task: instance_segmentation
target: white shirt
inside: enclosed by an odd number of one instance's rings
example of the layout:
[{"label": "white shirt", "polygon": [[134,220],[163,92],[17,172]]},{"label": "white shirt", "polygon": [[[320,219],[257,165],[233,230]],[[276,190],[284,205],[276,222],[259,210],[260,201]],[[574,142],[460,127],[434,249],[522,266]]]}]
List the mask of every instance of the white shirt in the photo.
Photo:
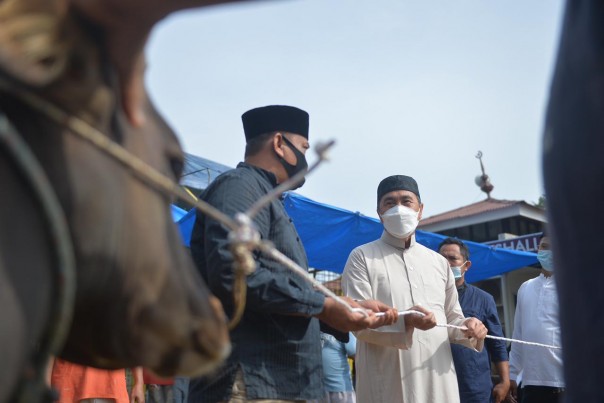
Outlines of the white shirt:
[{"label": "white shirt", "polygon": [[[356,332],[357,339],[356,372],[357,378],[356,391],[358,403],[459,403],[457,380],[449,343],[454,342],[479,351],[483,349],[483,340],[467,339],[460,330],[438,327],[425,331],[405,328],[404,320],[401,316],[396,324],[375,329],[368,329]],[[446,260],[440,255],[417,243],[413,235],[409,248],[405,249],[405,242],[384,233],[380,239],[352,250],[341,279],[344,293],[354,299],[377,299],[402,311],[419,304],[434,313],[438,323],[460,325],[466,320],[458,303],[458,295],[453,276]]]},{"label": "white shirt", "polygon": [[[561,336],[558,313],[559,307],[554,276],[546,277],[542,274],[538,277],[527,281],[519,288],[514,324],[513,338],[521,340],[557,346],[561,346]],[[542,347],[512,343],[509,363],[511,380],[516,380],[522,370],[522,386],[528,385],[558,387],[564,387],[562,351],[558,349],[550,349]]]}]

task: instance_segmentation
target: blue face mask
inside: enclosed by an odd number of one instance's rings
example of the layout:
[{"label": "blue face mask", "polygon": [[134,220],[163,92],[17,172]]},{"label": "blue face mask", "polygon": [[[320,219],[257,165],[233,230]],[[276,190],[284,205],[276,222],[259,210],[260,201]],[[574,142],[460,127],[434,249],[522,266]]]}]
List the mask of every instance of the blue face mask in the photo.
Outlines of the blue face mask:
[{"label": "blue face mask", "polygon": [[553,260],[552,252],[549,250],[540,250],[537,255],[537,259],[538,259],[543,269],[547,270],[548,272],[552,272],[554,271]]},{"label": "blue face mask", "polygon": [[451,269],[454,275],[454,277],[456,280],[461,278],[462,276],[462,267],[468,262],[464,262],[461,266],[455,266],[451,267]]}]

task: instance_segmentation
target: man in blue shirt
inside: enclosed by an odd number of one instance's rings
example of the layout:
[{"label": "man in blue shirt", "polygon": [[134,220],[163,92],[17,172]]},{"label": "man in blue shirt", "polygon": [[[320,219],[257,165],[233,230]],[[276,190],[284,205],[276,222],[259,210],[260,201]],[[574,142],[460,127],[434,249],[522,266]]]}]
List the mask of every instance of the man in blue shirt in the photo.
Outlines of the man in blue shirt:
[{"label": "man in blue shirt", "polygon": [[[505,342],[486,338],[485,343],[486,348],[479,353],[453,344],[451,345],[457,376],[461,403],[483,403],[494,402],[498,403],[504,401],[510,386],[508,358]],[[469,258],[469,251],[466,245],[458,239],[447,238],[438,246],[439,253],[447,259],[454,274],[458,291],[459,300],[464,316],[478,318],[487,327],[489,335],[503,337],[502,329],[493,297],[485,291],[465,283],[465,274],[472,264]],[[500,379],[499,383],[494,386],[492,385],[490,364],[492,360]]]},{"label": "man in blue shirt", "polygon": [[320,323],[321,335],[322,354],[323,370],[323,379],[325,388],[327,392],[326,397],[316,403],[356,403],[356,398],[348,358],[354,358],[356,351],[356,338],[351,332],[341,332],[331,327],[323,322]]}]

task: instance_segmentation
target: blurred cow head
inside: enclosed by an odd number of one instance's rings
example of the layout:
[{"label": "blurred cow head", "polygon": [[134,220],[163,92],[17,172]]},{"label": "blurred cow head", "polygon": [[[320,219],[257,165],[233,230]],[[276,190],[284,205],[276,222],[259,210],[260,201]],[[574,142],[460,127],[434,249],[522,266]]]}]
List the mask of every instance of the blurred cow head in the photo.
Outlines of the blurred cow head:
[{"label": "blurred cow head", "polygon": [[[222,307],[201,281],[172,221],[169,207],[170,199],[145,186],[97,148],[74,136],[26,103],[19,101],[11,90],[0,88],[0,108],[33,150],[54,187],[67,218],[76,256],[77,286],[73,323],[61,357],[78,363],[105,368],[145,366],[162,375],[203,373],[215,367],[229,352],[230,346]],[[0,75],[18,87],[30,90],[73,116],[83,119],[159,171],[177,180],[182,166],[183,155],[176,137],[157,112],[144,91],[142,53],[145,39],[154,22],[172,10],[202,2],[183,1],[96,0],[0,0]],[[114,36],[127,26],[111,13],[131,21],[130,32],[119,45]],[[135,11],[138,6],[146,7],[135,16],[121,13]]]}]

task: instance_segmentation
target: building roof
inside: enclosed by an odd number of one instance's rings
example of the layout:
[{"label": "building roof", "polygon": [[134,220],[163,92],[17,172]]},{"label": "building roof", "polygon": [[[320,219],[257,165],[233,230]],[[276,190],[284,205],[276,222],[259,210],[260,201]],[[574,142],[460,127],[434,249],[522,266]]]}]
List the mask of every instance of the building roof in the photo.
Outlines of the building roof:
[{"label": "building roof", "polygon": [[465,206],[460,207],[456,209],[435,215],[422,219],[419,226],[432,224],[456,218],[461,218],[504,208],[521,203],[526,203],[522,201],[506,200],[502,200],[490,198],[482,201]]},{"label": "building roof", "polygon": [[520,200],[503,200],[491,198],[472,204],[425,218],[420,221],[418,228],[428,231],[439,231],[464,225],[470,225],[479,222],[485,222],[493,220],[517,216],[525,216],[540,221],[545,222],[545,213],[543,209],[534,206]]}]

